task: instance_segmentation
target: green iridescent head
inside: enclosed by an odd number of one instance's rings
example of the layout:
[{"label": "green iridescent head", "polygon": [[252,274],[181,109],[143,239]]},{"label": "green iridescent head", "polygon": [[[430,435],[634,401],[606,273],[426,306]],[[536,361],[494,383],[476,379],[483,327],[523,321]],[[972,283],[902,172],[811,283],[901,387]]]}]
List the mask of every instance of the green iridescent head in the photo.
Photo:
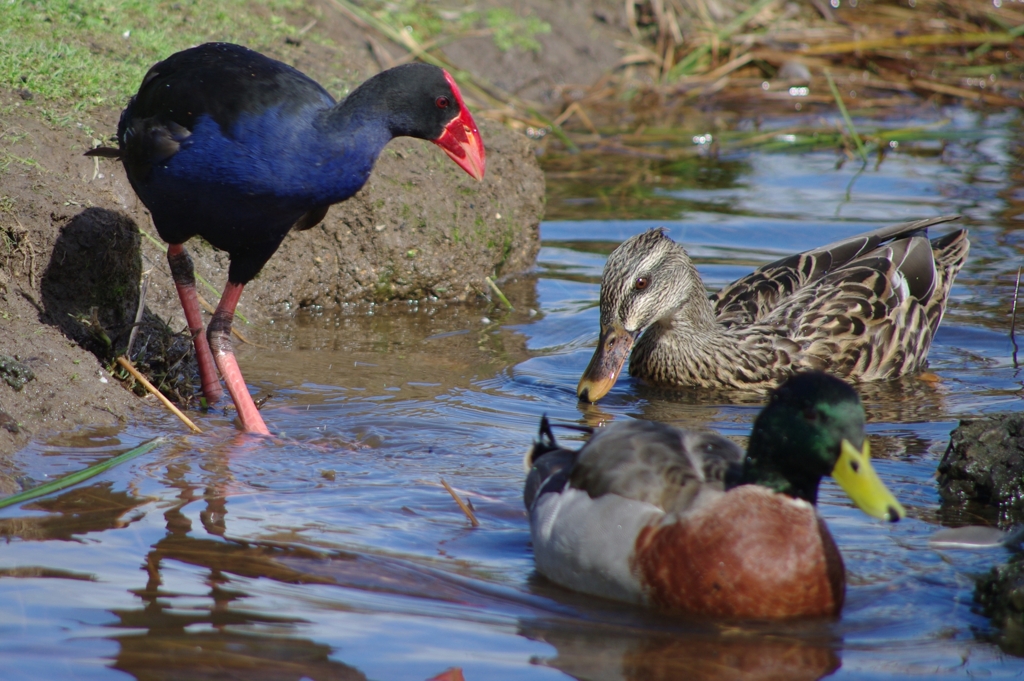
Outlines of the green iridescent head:
[{"label": "green iridescent head", "polygon": [[870,462],[870,451],[865,432],[865,414],[858,395],[850,385],[840,379],[821,372],[806,372],[792,376],[770,394],[768,403],[755,421],[739,484],[759,484],[814,504],[817,499],[818,487],[823,476],[832,475],[860,509],[872,516],[897,522],[906,512],[877,476]]}]

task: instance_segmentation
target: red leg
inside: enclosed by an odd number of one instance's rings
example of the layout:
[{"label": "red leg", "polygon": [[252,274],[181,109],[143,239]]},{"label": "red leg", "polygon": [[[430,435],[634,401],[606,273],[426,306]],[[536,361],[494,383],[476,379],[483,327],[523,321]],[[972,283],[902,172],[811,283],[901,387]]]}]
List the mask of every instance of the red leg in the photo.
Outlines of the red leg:
[{"label": "red leg", "polygon": [[209,343],[226,385],[236,407],[244,429],[248,432],[268,435],[270,434],[249,393],[233,353],[231,338],[231,330],[235,310],[245,284],[228,282],[208,328]]},{"label": "red leg", "polygon": [[207,338],[203,331],[203,323],[196,292],[194,270],[191,259],[182,244],[169,244],[167,254],[171,272],[194,344],[203,392],[208,404],[214,404],[224,395],[218,378],[217,371]]}]

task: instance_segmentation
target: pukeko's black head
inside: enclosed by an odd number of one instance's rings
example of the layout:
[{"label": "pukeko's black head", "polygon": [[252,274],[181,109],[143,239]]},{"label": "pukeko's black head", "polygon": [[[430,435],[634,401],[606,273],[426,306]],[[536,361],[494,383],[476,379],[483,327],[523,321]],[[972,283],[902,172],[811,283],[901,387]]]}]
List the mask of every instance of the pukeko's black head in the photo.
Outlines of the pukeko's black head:
[{"label": "pukeko's black head", "polygon": [[349,95],[344,104],[382,111],[394,136],[409,136],[428,140],[438,145],[461,167],[475,179],[482,180],[485,169],[485,152],[478,129],[454,80],[448,72],[438,67],[420,63],[411,63],[387,70],[368,80]]}]

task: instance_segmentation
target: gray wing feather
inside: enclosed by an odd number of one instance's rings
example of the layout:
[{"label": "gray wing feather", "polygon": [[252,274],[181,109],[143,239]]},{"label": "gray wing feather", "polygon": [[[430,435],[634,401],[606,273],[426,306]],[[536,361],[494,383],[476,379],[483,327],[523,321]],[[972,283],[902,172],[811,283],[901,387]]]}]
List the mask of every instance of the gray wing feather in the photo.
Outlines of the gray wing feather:
[{"label": "gray wing feather", "polygon": [[627,421],[613,424],[599,432],[581,451],[569,477],[570,484],[596,498],[607,493],[653,504],[668,512],[679,511],[687,508],[703,485],[709,484],[724,487],[724,479],[731,466],[739,466],[744,453],[735,443],[716,434],[684,431],[663,424],[646,421]]}]

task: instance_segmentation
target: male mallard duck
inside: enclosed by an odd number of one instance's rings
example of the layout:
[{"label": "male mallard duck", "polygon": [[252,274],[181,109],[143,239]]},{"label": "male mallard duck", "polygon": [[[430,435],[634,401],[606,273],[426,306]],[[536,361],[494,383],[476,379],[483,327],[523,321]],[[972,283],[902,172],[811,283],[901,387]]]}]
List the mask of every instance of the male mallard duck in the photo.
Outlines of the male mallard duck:
[{"label": "male mallard duck", "polygon": [[796,374],[775,390],[754,425],[745,459],[737,445],[719,435],[684,431],[649,421],[618,422],[598,431],[582,449],[574,452],[557,446],[546,421],[526,461],[529,471],[524,491],[537,570],[551,580],[571,589],[623,601],[716,616],[763,618],[837,615],[844,600],[845,572],[841,556],[815,505],[821,476],[830,474],[864,512],[896,522],[906,513],[873,471],[864,427],[865,415],[857,393],[844,381],[818,371]]},{"label": "male mallard duck", "polygon": [[709,299],[700,277],[685,250],[658,228],[628,239],[611,254],[605,266],[600,293],[601,332],[596,351],[580,381],[577,394],[582,401],[596,401],[611,389],[631,348],[630,374],[660,385],[765,390],[799,369],[818,369],[861,381],[891,378],[922,370],[935,332],[941,320],[953,279],[963,264],[970,246],[965,229],[928,241],[927,227],[955,219],[955,215],[893,225],[776,261],[725,287]]}]

